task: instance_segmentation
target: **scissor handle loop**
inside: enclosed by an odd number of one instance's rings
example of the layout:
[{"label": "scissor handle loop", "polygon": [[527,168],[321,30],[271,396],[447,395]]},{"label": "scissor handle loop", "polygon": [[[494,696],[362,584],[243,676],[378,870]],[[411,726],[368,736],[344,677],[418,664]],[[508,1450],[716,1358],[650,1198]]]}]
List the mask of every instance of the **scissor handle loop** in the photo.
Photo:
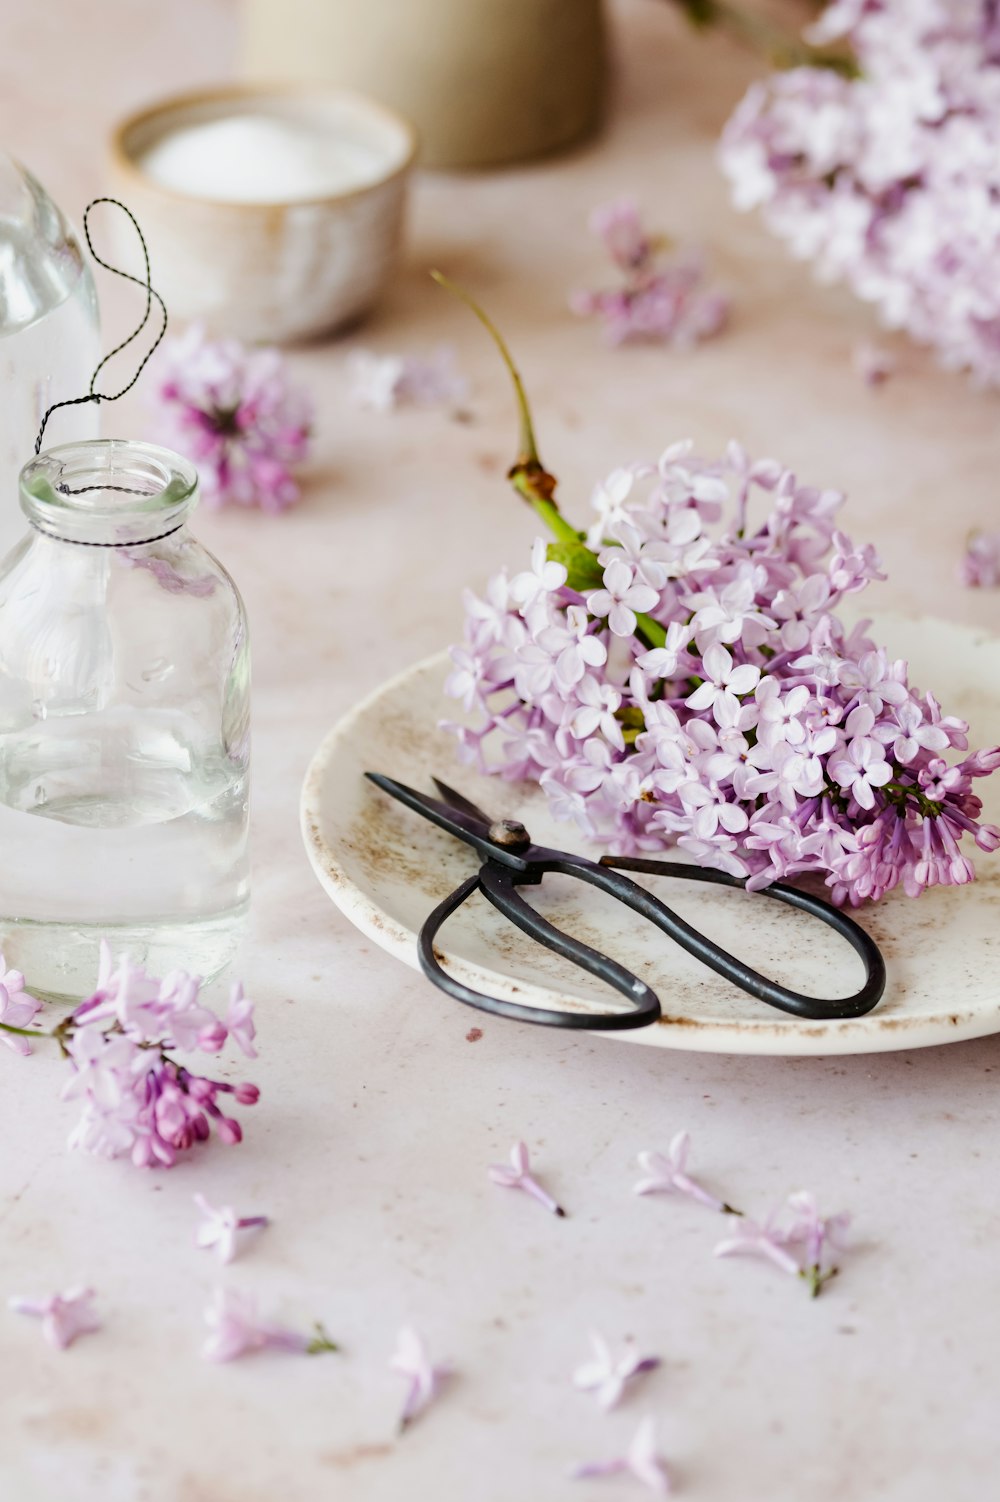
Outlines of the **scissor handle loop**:
[{"label": "scissor handle loop", "polygon": [[[418,935],[418,958],[423,974],[453,999],[501,1017],[547,1026],[592,1030],[615,1031],[643,1027],[660,1019],[661,1009],[657,995],[648,985],[617,962],[562,932],[536,912],[517,892],[514,876],[506,868],[488,863],[440,903],[425,921]],[[478,889],[496,909],[535,940],[600,978],[624,996],[632,1009],[614,1012],[574,1011],[538,1007],[493,997],[462,984],[439,963],[433,943],[443,923]],[[643,890],[631,882],[637,893]]]},{"label": "scissor handle loop", "polygon": [[[746,992],[788,1014],[815,1020],[855,1018],[867,1014],[877,1005],[885,990],[886,974],[884,959],[874,940],[848,915],[820,898],[779,881],[752,895],[769,897],[817,918],[842,936],[861,958],[865,971],[865,985],[851,997],[827,999],[810,997],[785,987],[764,976],[689,925],[660,900],[618,872],[628,870],[734,888],[745,888],[746,880],[712,868],[678,862],[639,858],[605,857],[600,867],[552,852],[556,857],[546,868],[573,875],[609,890],[660,928],[698,960]],[[593,872],[602,869],[625,885],[618,890],[595,878]]]}]

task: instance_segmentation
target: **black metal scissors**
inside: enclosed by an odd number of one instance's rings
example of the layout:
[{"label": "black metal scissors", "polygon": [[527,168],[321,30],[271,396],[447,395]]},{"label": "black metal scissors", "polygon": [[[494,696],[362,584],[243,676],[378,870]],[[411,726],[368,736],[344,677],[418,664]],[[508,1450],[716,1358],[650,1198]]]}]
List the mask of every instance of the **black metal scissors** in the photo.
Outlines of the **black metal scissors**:
[{"label": "black metal scissors", "polygon": [[[657,898],[618,871],[631,870],[728,887],[742,888],[746,882],[715,869],[673,861],[604,857],[600,864],[567,852],[534,845],[522,823],[505,819],[494,821],[464,797],[434,777],[441,799],[432,798],[382,774],[369,772],[365,775],[386,793],[472,847],[484,863],[430,913],[417,936],[419,961],[422,972],[450,997],[496,1015],[537,1024],[595,1030],[620,1030],[650,1025],[661,1017],[660,1000],[648,985],[615,960],[562,932],[531,907],[516,889],[540,883],[545,873],[561,873],[593,885],[648,919],[694,957],[750,995],[794,1016],[812,1019],[852,1019],[873,1010],[883,995],[886,979],[884,960],[875,942],[849,916],[819,898],[778,881],[760,893],[815,916],[839,933],[859,955],[865,968],[865,984],[853,997],[826,1000],[805,996],[768,979],[693,928]],[[613,987],[627,999],[631,1009],[603,1012],[548,1009],[490,997],[463,984],[441,967],[433,943],[445,920],[476,891],[527,935]]]}]

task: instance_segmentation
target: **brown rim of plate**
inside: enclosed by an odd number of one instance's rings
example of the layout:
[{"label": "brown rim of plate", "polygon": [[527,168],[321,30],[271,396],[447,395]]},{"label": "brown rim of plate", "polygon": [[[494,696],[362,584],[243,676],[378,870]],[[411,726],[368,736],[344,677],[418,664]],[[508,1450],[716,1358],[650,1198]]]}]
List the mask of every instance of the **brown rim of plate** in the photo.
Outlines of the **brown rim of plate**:
[{"label": "brown rim of plate", "polygon": [[[109,140],[109,153],[113,167],[127,178],[131,177],[144,187],[176,202],[211,207],[220,210],[271,212],[275,210],[345,202],[384,186],[409,172],[413,165],[419,146],[418,132],[409,120],[365,94],[317,82],[278,82],[271,84],[232,84],[194,90],[168,96],[121,119],[112,128]],[[345,191],[294,199],[257,201],[223,200],[185,192],[161,183],[144,171],[127,147],[127,137],[138,128],[157,119],[200,105],[257,99],[306,98],[319,95],[358,105],[400,131],[408,142],[408,150],[400,163],[373,181]]]}]

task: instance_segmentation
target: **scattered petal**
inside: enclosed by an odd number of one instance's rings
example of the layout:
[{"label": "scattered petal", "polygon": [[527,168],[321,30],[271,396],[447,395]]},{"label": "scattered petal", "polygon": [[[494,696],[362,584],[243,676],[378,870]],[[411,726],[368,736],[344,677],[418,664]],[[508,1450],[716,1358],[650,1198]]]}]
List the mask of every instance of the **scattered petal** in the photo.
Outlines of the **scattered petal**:
[{"label": "scattered petal", "polygon": [[512,1147],[510,1157],[510,1166],[503,1164],[493,1164],[488,1169],[488,1175],[492,1182],[502,1187],[519,1189],[533,1197],[549,1211],[559,1217],[564,1217],[566,1212],[540,1184],[531,1175],[528,1149],[525,1143],[519,1141]]},{"label": "scattered petal", "polygon": [[309,1355],[338,1351],[338,1347],[331,1339],[321,1324],[317,1323],[311,1336],[260,1319],[256,1304],[252,1297],[219,1287],[205,1313],[205,1319],[210,1332],[202,1347],[202,1359],[214,1362],[226,1362],[263,1350],[276,1350]]},{"label": "scattered petal", "polygon": [[633,1340],[626,1341],[621,1356],[613,1358],[609,1345],[599,1333],[593,1332],[590,1337],[594,1353],[594,1359],[578,1367],[573,1374],[573,1384],[580,1390],[593,1392],[600,1406],[606,1410],[616,1407],[623,1395],[627,1384],[638,1376],[655,1370],[661,1363],[658,1357],[641,1357]]},{"label": "scattered petal", "polygon": [[16,1296],[9,1299],[8,1306],[12,1311],[42,1319],[42,1335],[55,1348],[61,1350],[68,1348],[78,1337],[98,1330],[102,1322],[93,1307],[94,1290],[89,1288],[75,1288],[62,1293],[39,1299]]},{"label": "scattered petal", "polygon": [[468,394],[468,383],[457,369],[454,351],[448,346],[440,346],[425,357],[400,354],[377,355],[367,350],[355,350],[349,358],[353,397],[360,405],[384,412],[406,405],[425,406],[459,404]]},{"label": "scattered petal", "polygon": [[203,1249],[214,1249],[220,1260],[225,1263],[231,1262],[237,1254],[237,1233],[242,1230],[265,1227],[269,1224],[267,1216],[259,1215],[239,1218],[230,1206],[214,1208],[201,1193],[192,1196],[203,1217],[196,1231],[196,1244]]},{"label": "scattered petal", "polygon": [[439,1393],[443,1384],[453,1374],[450,1364],[433,1365],[421,1338],[412,1327],[406,1326],[399,1331],[396,1350],[389,1362],[390,1369],[406,1378],[408,1386],[400,1419],[400,1430],[405,1430]]},{"label": "scattered petal", "polygon": [[654,1420],[650,1417],[645,1417],[639,1426],[625,1455],[607,1461],[587,1463],[576,1468],[572,1473],[573,1479],[587,1479],[627,1473],[657,1495],[666,1495],[670,1490],[670,1477],[664,1460],[657,1451]]},{"label": "scattered petal", "polygon": [[668,1157],[655,1152],[643,1151],[637,1157],[645,1176],[633,1187],[637,1196],[663,1192],[677,1192],[687,1195],[709,1208],[724,1213],[738,1215],[738,1211],[709,1192],[687,1174],[686,1167],[690,1144],[689,1134],[682,1130],[671,1140]]}]

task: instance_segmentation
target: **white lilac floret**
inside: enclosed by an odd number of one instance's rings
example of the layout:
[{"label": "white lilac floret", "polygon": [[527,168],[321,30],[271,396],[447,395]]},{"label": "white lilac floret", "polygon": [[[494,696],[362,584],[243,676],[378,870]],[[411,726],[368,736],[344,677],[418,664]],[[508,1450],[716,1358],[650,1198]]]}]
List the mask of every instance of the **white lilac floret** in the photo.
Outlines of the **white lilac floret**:
[{"label": "white lilac floret", "polygon": [[722,1213],[740,1215],[739,1211],[710,1192],[686,1171],[690,1149],[690,1135],[685,1131],[679,1131],[671,1140],[667,1156],[651,1150],[639,1152],[638,1161],[644,1175],[634,1186],[634,1194],[641,1196],[662,1193],[678,1193],[689,1197],[708,1208]]},{"label": "white lilac floret", "polygon": [[739,209],[761,208],[770,228],[798,258],[812,260],[821,279],[845,281],[857,295],[877,306],[883,323],[934,347],[946,368],[969,370],[980,384],[1000,383],[1000,13],[992,0],[840,0],[828,6],[808,34],[815,43],[848,45],[857,67],[839,71],[821,66],[800,66],[753,85],[724,130],[719,156]]},{"label": "white lilac floret", "polygon": [[14,1312],[41,1319],[42,1336],[56,1349],[65,1350],[80,1336],[95,1332],[100,1328],[101,1320],[93,1306],[95,1291],[89,1288],[75,1288],[41,1298],[14,1296],[8,1299],[8,1307]]},{"label": "white lilac floret", "polygon": [[390,1370],[406,1379],[407,1390],[399,1422],[401,1431],[405,1430],[429,1405],[439,1393],[443,1385],[453,1375],[450,1364],[434,1364],[420,1335],[411,1326],[405,1326],[398,1332],[396,1349],[389,1362]]},{"label": "white lilac floret", "polygon": [[283,1326],[259,1315],[256,1302],[251,1296],[219,1287],[204,1313],[209,1332],[200,1351],[204,1360],[218,1363],[227,1362],[266,1350],[312,1355],[336,1352],[339,1348],[318,1321],[309,1334]]},{"label": "white lilac floret", "polygon": [[578,1390],[593,1393],[599,1405],[606,1411],[615,1408],[621,1400],[628,1385],[638,1377],[656,1370],[661,1364],[660,1357],[642,1356],[634,1340],[630,1339],[625,1342],[620,1355],[615,1356],[605,1338],[599,1332],[591,1332],[590,1339],[593,1354],[590,1360],[576,1368],[571,1379]]},{"label": "white lilac floret", "polygon": [[640,1424],[625,1454],[605,1461],[590,1462],[577,1466],[571,1474],[573,1479],[590,1479],[627,1474],[657,1495],[667,1495],[671,1488],[669,1472],[657,1448],[654,1420],[647,1416]]},{"label": "white lilac floret", "polygon": [[529,1151],[524,1141],[518,1141],[512,1146],[509,1164],[491,1164],[487,1170],[490,1181],[501,1187],[518,1189],[532,1197],[551,1213],[559,1217],[565,1217],[565,1211],[534,1177],[530,1171]]},{"label": "white lilac floret", "polygon": [[656,462],[617,469],[595,489],[596,527],[579,531],[555,505],[555,478],[541,465],[519,379],[514,371],[522,412],[522,449],[510,480],[556,539],[535,542],[529,573],[495,574],[482,598],[466,593],[466,633],[445,688],[469,714],[452,727],[461,757],[486,772],[541,783],[554,814],[617,853],[651,852],[675,843],[694,860],[745,879],[752,889],[809,872],[824,878],[836,901],[857,905],[899,887],[914,897],[933,885],[964,884],[975,876],[962,842],[993,852],[1000,844],[1000,830],[983,822],[974,782],[1000,767],[1000,747],[968,753],[968,725],[910,682],[906,662],[894,659],[860,625],[845,625],[840,606],[884,576],[873,548],[855,545],[839,527],[842,494],[807,484],[774,460],[754,461],[734,442],[720,459],[700,459],[687,444],[672,444]]},{"label": "white lilac floret", "polygon": [[192,1197],[202,1217],[195,1234],[195,1243],[200,1249],[213,1250],[223,1263],[230,1263],[237,1255],[240,1232],[251,1229],[261,1229],[269,1224],[268,1217],[262,1215],[240,1216],[229,1206],[214,1207],[200,1192]]}]

